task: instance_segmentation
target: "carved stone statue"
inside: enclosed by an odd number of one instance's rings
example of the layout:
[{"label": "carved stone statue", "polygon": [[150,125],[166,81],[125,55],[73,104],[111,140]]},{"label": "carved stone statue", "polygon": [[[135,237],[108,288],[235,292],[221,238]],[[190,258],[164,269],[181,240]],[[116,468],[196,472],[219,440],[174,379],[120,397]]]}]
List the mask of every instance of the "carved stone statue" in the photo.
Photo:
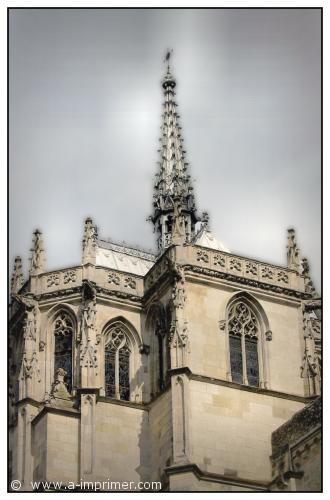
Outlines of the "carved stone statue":
[{"label": "carved stone statue", "polygon": [[52,387],[51,394],[50,396],[54,398],[66,399],[70,399],[71,397],[67,389],[67,387],[64,381],[64,379],[67,374],[67,372],[62,368],[58,368],[56,371],[55,376],[55,380]]},{"label": "carved stone statue", "polygon": [[174,287],[172,293],[172,298],[174,307],[177,308],[183,309],[185,302],[186,298],[185,289],[185,280],[184,271],[179,266],[175,265],[175,271],[176,273]]},{"label": "carved stone statue", "polygon": [[90,262],[93,262],[96,252],[96,241],[98,236],[97,231],[97,227],[93,225],[93,222],[91,218],[88,218],[85,220],[84,235],[82,243],[83,253],[83,264]]},{"label": "carved stone statue", "polygon": [[293,229],[288,229],[288,235],[287,240],[288,238],[287,251],[287,264],[288,268],[293,269],[298,271],[299,270],[300,260],[300,252],[297,246],[295,234],[295,230]]},{"label": "carved stone statue", "polygon": [[185,241],[185,219],[182,213],[182,210],[180,205],[176,200],[174,203],[173,219],[172,238],[172,243],[175,245],[179,245],[184,243]]},{"label": "carved stone statue", "polygon": [[43,245],[42,234],[40,230],[36,229],[34,233],[34,238],[33,247],[31,250],[32,254],[31,258],[30,271],[30,275],[35,275],[43,273],[45,268],[45,263],[44,250]]},{"label": "carved stone statue", "polygon": [[14,264],[14,269],[11,281],[11,293],[12,295],[18,293],[24,283],[24,281],[22,269],[22,260],[20,256],[16,256]]}]

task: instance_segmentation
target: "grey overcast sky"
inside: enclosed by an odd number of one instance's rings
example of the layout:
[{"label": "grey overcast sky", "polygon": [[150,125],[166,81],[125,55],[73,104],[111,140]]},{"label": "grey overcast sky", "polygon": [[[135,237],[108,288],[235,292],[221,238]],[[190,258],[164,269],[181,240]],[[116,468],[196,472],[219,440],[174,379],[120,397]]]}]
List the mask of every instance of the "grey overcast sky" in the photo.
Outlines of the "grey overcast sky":
[{"label": "grey overcast sky", "polygon": [[232,252],[281,265],[286,264],[286,228],[295,227],[302,254],[310,259],[312,279],[320,287],[321,176],[320,119],[320,10],[288,9],[149,10],[145,9],[94,10],[70,9],[24,9],[10,11],[10,198],[10,258],[21,254],[26,272],[33,230],[37,227],[43,230],[48,270],[80,263],[83,220],[90,215],[98,226],[100,236],[152,248],[155,240],[151,225],[145,220],[151,212],[152,191],[160,135],[162,92],[160,83],[164,70],[163,60],[166,48],[174,48],[173,68],[177,81],[177,98],[187,153],[199,210],[209,210],[212,230]]}]

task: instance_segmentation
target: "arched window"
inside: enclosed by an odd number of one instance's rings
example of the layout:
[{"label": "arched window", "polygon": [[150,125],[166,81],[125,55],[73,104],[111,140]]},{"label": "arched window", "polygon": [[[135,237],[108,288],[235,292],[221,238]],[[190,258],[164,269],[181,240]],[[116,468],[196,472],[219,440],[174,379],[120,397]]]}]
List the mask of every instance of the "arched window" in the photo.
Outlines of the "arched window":
[{"label": "arched window", "polygon": [[228,314],[228,323],[229,343],[230,357],[231,379],[235,382],[253,386],[259,386],[259,353],[258,344],[260,337],[260,326],[256,315],[250,306],[244,300],[236,301],[230,306]]},{"label": "arched window", "polygon": [[55,319],[54,324],[54,335],[55,339],[54,358],[54,375],[56,374],[58,369],[61,368],[65,370],[66,374],[64,380],[67,386],[68,392],[72,392],[72,350],[72,344],[74,329],[73,322],[69,315],[65,312],[61,312]]},{"label": "arched window", "polygon": [[121,326],[113,326],[109,332],[107,342],[105,346],[105,392],[106,396],[129,401],[130,399],[130,357],[131,351],[126,333]]}]

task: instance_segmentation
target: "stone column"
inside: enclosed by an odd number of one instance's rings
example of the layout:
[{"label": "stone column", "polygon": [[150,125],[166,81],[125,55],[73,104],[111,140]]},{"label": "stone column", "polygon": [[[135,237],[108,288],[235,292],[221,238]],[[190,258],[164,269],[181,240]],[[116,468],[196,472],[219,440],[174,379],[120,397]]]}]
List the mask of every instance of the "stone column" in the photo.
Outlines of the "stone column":
[{"label": "stone column", "polygon": [[94,455],[95,453],[95,419],[96,397],[96,393],[90,392],[90,393],[81,393],[81,409],[80,432],[80,477],[84,480],[91,478],[94,471],[95,461]]},{"label": "stone column", "polygon": [[180,374],[178,375],[172,375],[171,381],[172,393],[173,436],[173,464],[189,463],[190,454],[189,445],[189,417],[188,413],[189,409],[188,399],[189,395],[189,380],[185,374]]}]

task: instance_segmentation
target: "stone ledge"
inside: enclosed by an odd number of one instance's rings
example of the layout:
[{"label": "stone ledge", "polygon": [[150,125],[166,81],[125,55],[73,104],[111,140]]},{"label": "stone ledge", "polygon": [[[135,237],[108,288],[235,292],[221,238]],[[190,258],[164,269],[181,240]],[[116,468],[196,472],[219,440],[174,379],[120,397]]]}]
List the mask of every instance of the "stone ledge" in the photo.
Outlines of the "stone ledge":
[{"label": "stone ledge", "polygon": [[310,399],[306,397],[295,394],[286,393],[270,389],[267,389],[239,384],[220,379],[209,377],[205,375],[201,375],[190,372],[192,371],[187,367],[180,368],[169,370],[170,375],[182,374],[186,374],[188,378],[192,380],[231,388],[242,391],[253,392],[259,394],[291,400],[299,402],[306,403],[310,401]]},{"label": "stone ledge", "polygon": [[194,463],[184,463],[186,464],[175,465],[165,468],[165,473],[169,476],[188,472],[192,473],[200,480],[224,484],[228,484],[236,486],[250,489],[256,491],[262,491],[266,492],[269,491],[267,482],[260,482],[238,477],[232,477],[221,474],[214,473],[203,471]]}]

